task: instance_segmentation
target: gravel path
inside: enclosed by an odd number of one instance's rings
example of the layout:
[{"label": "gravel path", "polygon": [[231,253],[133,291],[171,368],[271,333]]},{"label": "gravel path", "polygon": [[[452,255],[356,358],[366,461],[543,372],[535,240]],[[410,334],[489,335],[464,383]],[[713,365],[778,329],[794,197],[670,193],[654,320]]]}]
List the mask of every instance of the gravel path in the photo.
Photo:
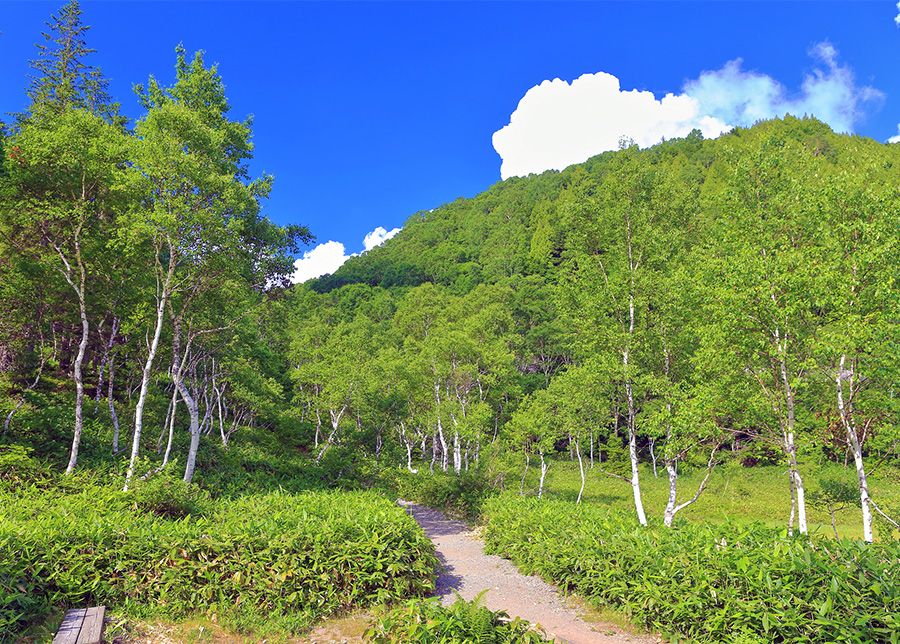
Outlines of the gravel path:
[{"label": "gravel path", "polygon": [[498,556],[485,554],[483,543],[465,523],[448,519],[440,511],[404,501],[399,501],[421,526],[428,537],[434,542],[438,558],[444,566],[437,580],[436,595],[440,596],[444,604],[451,604],[455,599],[454,590],[469,601],[483,590],[488,589],[483,599],[486,606],[493,610],[503,610],[513,617],[520,617],[540,626],[550,635],[560,641],[575,644],[589,643],[620,644],[624,642],[649,643],[658,641],[654,638],[621,633],[617,627],[607,624],[589,623],[583,620],[576,610],[566,605],[555,588],[537,577],[522,575],[511,562]]}]

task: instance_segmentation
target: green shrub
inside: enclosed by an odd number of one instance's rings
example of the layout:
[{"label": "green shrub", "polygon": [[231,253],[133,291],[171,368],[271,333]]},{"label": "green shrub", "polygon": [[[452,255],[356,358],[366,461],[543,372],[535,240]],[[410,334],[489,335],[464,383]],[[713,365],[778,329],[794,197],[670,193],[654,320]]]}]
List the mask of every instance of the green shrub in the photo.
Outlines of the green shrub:
[{"label": "green shrub", "polygon": [[637,526],[630,515],[612,514],[602,508],[506,495],[489,500],[485,506],[487,522],[484,534],[490,551],[510,558],[526,573],[535,573],[598,604],[622,609],[644,626],[676,637],[684,636],[701,641],[783,641],[897,642],[900,631],[900,543],[866,544],[861,542],[789,538],[782,532],[759,526],[718,526],[687,524],[677,529]]},{"label": "green shrub", "polygon": [[210,510],[210,494],[196,485],[185,482],[179,477],[174,462],[169,467],[146,480],[137,480],[132,484],[131,499],[134,507],[140,511],[168,518],[184,518],[190,516],[202,516]]},{"label": "green shrub", "polygon": [[413,600],[381,613],[374,625],[367,630],[366,639],[377,644],[416,642],[423,644],[461,642],[476,642],[480,644],[532,643],[549,642],[544,633],[526,621],[518,618],[512,619],[503,611],[492,612],[481,604],[481,594],[469,603],[458,595],[456,601],[448,607],[443,607],[438,599]]},{"label": "green shrub", "polygon": [[388,500],[373,493],[321,492],[294,495],[277,493],[210,502],[205,516],[170,519],[134,508],[135,497],[112,489],[99,487],[49,500],[46,494],[6,495],[0,494],[0,633],[15,633],[54,606],[104,604],[131,616],[178,619],[201,611],[239,629],[262,619],[280,620],[296,630],[308,626],[313,619],[349,607],[366,606],[425,594],[433,589],[435,561],[432,544],[408,515]]},{"label": "green shrub", "polygon": [[464,472],[458,475],[451,473],[436,472],[432,474],[426,471],[413,474],[405,470],[399,470],[395,480],[397,494],[403,499],[442,509],[455,516],[468,519],[480,517],[482,504],[495,490],[481,473],[477,471]]},{"label": "green shrub", "polygon": [[7,489],[16,489],[32,485],[43,487],[49,484],[53,477],[52,473],[47,466],[33,457],[32,449],[14,444],[10,445],[0,446],[0,484]]}]

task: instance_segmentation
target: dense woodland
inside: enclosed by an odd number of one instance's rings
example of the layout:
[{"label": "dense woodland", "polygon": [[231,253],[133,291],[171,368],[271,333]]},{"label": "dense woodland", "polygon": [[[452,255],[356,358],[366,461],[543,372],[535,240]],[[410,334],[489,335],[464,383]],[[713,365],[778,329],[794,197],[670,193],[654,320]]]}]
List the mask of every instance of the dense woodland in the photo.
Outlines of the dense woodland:
[{"label": "dense woodland", "polygon": [[[104,489],[96,520],[134,524],[135,534],[168,534],[159,551],[202,538],[204,526],[169,528],[164,515],[233,518],[260,506],[271,517],[258,530],[274,540],[319,516],[338,522],[333,536],[363,530],[371,507],[398,525],[397,545],[410,553],[415,579],[391,569],[390,590],[340,590],[319,609],[298,609],[305,597],[249,600],[262,614],[295,611],[303,616],[278,628],[305,628],[318,615],[362,601],[427,592],[432,561],[407,518],[379,498],[268,496],[256,505],[241,494],[302,494],[303,489],[383,487],[413,495],[437,480],[449,496],[536,496],[525,507],[487,509],[497,550],[591,598],[570,570],[546,569],[541,554],[525,554],[529,517],[548,528],[567,521],[549,494],[549,473],[575,472],[569,518],[594,480],[629,492],[630,513],[620,526],[643,525],[655,535],[685,525],[680,513],[709,494],[716,471],[774,471],[779,501],[769,517],[730,516],[809,533],[812,504],[852,517],[886,580],[875,592],[865,584],[857,592],[880,622],[857,641],[889,641],[898,589],[898,224],[900,224],[900,146],[839,134],[813,118],[784,117],[706,141],[699,133],[643,149],[624,139],[619,149],[560,172],[509,179],[472,198],[416,214],[385,244],[351,259],[333,275],[297,286],[289,282],[294,256],[313,236],[304,226],[277,226],[261,213],[272,177],[251,177],[252,122],[232,116],[217,66],[176,48],[174,82],[153,77],[136,87],[143,113],[133,120],[124,116],[106,88],[75,1],[54,14],[34,62],[28,109],[2,128],[0,166],[0,477],[10,498],[21,504],[7,515],[0,545],[15,551],[34,516],[26,509],[64,498],[70,509],[97,502],[76,496],[84,489]],[[47,591],[38,572],[0,568],[0,628],[16,632],[49,608],[92,593],[101,600],[127,596],[134,607],[165,600],[146,587],[102,591],[59,580]],[[212,602],[221,611],[240,594],[240,571],[211,596],[180,596],[167,616],[181,616]],[[693,627],[678,616],[636,613],[650,627],[717,639],[716,626]],[[665,481],[665,506],[647,508],[643,491],[649,482]],[[61,565],[68,554],[50,549],[48,537],[39,558]],[[15,592],[16,583],[45,598],[36,608]],[[229,543],[253,538],[236,527],[221,538]],[[759,537],[758,552],[768,552],[777,530]],[[810,635],[802,629],[781,633],[785,641]],[[68,510],[46,511],[65,523]]]}]

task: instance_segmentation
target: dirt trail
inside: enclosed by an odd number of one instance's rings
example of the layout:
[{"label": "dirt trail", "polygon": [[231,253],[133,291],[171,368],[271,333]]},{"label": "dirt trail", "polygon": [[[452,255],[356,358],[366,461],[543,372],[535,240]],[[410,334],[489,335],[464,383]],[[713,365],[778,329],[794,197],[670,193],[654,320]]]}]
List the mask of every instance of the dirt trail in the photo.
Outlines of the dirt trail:
[{"label": "dirt trail", "polygon": [[511,562],[498,556],[485,554],[483,543],[465,523],[448,519],[440,511],[411,503],[401,501],[435,545],[437,555],[444,567],[437,580],[436,594],[442,598],[443,603],[450,604],[455,600],[454,590],[469,601],[483,590],[488,589],[483,599],[485,605],[492,610],[505,610],[510,616],[522,618],[539,625],[550,635],[560,641],[575,644],[620,644],[624,642],[645,643],[657,642],[654,638],[623,633],[614,625],[585,622],[575,609],[566,605],[556,589],[536,576],[526,576],[519,572]]}]

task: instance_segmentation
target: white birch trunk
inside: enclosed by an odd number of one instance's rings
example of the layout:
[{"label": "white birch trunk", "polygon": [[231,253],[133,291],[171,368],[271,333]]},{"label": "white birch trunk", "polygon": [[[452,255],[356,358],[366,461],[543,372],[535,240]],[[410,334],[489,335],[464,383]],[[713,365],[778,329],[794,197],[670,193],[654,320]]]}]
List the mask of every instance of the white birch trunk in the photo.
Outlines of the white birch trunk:
[{"label": "white birch trunk", "polygon": [[543,452],[540,452],[541,467],[541,471],[539,483],[538,498],[542,498],[542,493],[543,495],[545,477],[549,466],[546,462],[544,456]]},{"label": "white birch trunk", "polygon": [[115,367],[115,357],[113,354],[109,360],[108,390],[107,395],[110,416],[114,431],[113,435],[112,448],[113,454],[117,454],[119,451],[120,425],[115,406],[114,389]]},{"label": "white birch trunk", "polygon": [[575,504],[580,504],[582,499],[586,481],[585,472],[582,456],[578,440],[574,440],[574,448],[577,456],[581,479],[581,485],[577,499]]},{"label": "white birch trunk", "polygon": [[124,491],[128,490],[129,483],[134,474],[134,470],[140,449],[140,443],[143,425],[143,413],[148,391],[153,365],[159,345],[159,341],[164,320],[164,314],[175,269],[175,259],[171,243],[169,247],[170,253],[168,270],[158,300],[156,321],[153,338],[149,348],[147,358],[142,373],[140,391],[135,408],[134,431],[131,454],[124,487]]},{"label": "white birch trunk", "polygon": [[189,413],[190,421],[190,441],[183,480],[189,483],[191,482],[195,471],[197,454],[199,446],[201,430],[200,432],[199,405],[197,401],[191,394],[181,378],[179,378],[177,384],[179,393],[184,401]]},{"label": "white birch trunk", "polygon": [[[873,539],[872,518],[867,480],[863,461],[862,448],[857,433],[852,413],[853,381],[853,372],[845,372],[846,355],[842,355],[840,360],[839,369],[836,379],[837,401],[839,411],[853,456],[857,473],[863,522],[864,540],[871,543]],[[845,404],[843,392],[843,382],[845,378],[849,380],[850,386],[850,400]]]}]

